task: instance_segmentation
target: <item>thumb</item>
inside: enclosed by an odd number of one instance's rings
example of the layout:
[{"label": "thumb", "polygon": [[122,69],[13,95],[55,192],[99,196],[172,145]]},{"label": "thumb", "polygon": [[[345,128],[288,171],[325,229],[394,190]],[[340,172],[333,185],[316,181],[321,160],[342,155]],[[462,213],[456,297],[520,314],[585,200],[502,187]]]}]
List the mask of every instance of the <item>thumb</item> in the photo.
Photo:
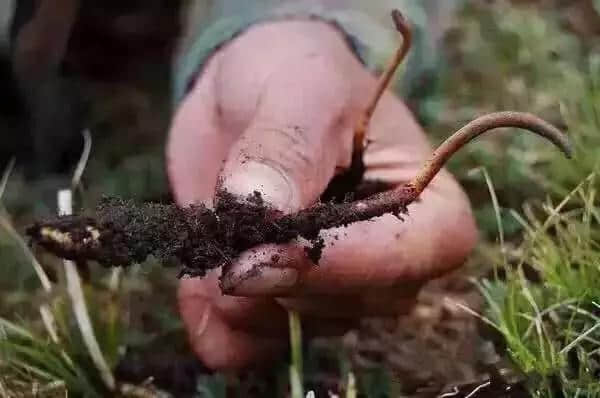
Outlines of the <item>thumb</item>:
[{"label": "thumb", "polygon": [[222,171],[219,188],[243,198],[256,191],[260,192],[265,200],[277,209],[285,213],[296,211],[315,202],[328,184],[338,164],[351,155],[351,121],[346,110],[350,102],[350,91],[344,83],[342,74],[326,57],[312,56],[282,65],[266,81],[253,117],[247,128],[232,148]]}]

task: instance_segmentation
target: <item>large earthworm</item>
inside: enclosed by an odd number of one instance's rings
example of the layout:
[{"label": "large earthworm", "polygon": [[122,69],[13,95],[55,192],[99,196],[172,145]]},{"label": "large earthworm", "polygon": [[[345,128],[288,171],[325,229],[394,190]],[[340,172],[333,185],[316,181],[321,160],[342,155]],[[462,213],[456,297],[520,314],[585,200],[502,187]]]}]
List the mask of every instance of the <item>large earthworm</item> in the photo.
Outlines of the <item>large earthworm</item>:
[{"label": "large earthworm", "polygon": [[379,193],[362,200],[342,203],[318,203],[299,212],[278,217],[273,216],[274,212],[257,191],[246,200],[240,200],[225,192],[218,192],[214,211],[202,205],[180,208],[174,205],[150,204],[139,205],[116,199],[101,202],[95,218],[72,216],[36,223],[26,231],[32,240],[59,256],[79,261],[94,260],[106,265],[123,265],[143,261],[150,253],[170,264],[175,259],[182,267],[182,274],[203,275],[207,270],[229,263],[243,251],[264,243],[284,243],[300,236],[312,241],[314,246],[306,252],[317,263],[321,252],[320,230],[347,225],[391,213],[398,215],[407,211],[407,206],[415,201],[451,156],[472,139],[487,131],[501,127],[516,127],[529,130],[549,140],[569,157],[573,154],[568,138],[552,125],[531,114],[515,112],[500,112],[486,115],[476,119],[459,130],[442,143],[412,180],[391,190]]}]

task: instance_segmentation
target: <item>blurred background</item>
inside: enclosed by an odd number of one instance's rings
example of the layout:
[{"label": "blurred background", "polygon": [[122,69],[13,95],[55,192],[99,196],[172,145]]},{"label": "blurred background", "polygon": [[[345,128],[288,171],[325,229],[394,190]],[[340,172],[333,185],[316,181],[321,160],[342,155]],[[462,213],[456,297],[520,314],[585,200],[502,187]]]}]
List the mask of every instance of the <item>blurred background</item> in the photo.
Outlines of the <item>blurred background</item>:
[{"label": "blurred background", "polygon": [[[443,64],[435,80],[423,82],[409,102],[435,144],[473,118],[487,112],[511,109],[535,113],[568,131],[575,144],[577,158],[570,162],[536,137],[514,132],[485,137],[462,151],[448,166],[469,192],[482,234],[482,242],[464,270],[429,284],[413,314],[394,321],[369,320],[342,338],[312,341],[306,348],[305,383],[323,397],[347,392],[347,374],[356,375],[359,396],[436,396],[455,387],[463,397],[479,382],[510,373],[509,385],[554,396],[580,390],[591,396],[600,396],[590,385],[600,373],[600,334],[591,328],[598,324],[600,296],[599,213],[595,197],[600,151],[600,0],[465,0],[444,39]],[[60,261],[43,253],[34,253],[56,287],[50,292],[41,288],[32,261],[18,235],[33,218],[56,213],[56,189],[67,187],[83,148],[82,131],[89,129],[94,143],[75,208],[92,209],[102,195],[116,195],[143,201],[171,202],[162,154],[172,112],[172,66],[179,47],[189,44],[190,23],[203,24],[214,1],[170,0],[0,0],[0,173],[15,160],[0,201],[0,396],[31,396],[34,387],[55,385],[41,396],[63,396],[66,388],[74,396],[101,396],[106,393],[71,317]],[[118,275],[117,289],[113,271],[93,267],[85,282],[85,293],[101,347],[118,381],[155,388],[173,396],[284,396],[287,389],[287,361],[275,364],[269,369],[235,376],[212,374],[190,355],[174,304],[175,271],[165,270],[151,258],[146,265],[133,267]],[[50,344],[38,308],[49,305],[57,320],[61,344]],[[561,303],[579,303],[576,311],[559,312],[548,320],[538,314]],[[537,317],[549,325],[539,336],[520,321]],[[62,352],[67,352],[75,363],[60,369]],[[586,344],[572,351],[573,336],[583,336]],[[595,317],[573,320],[584,309]],[[473,312],[487,317],[493,327],[484,325]],[[556,271],[574,264],[572,275]],[[14,326],[28,332],[14,337]]]}]

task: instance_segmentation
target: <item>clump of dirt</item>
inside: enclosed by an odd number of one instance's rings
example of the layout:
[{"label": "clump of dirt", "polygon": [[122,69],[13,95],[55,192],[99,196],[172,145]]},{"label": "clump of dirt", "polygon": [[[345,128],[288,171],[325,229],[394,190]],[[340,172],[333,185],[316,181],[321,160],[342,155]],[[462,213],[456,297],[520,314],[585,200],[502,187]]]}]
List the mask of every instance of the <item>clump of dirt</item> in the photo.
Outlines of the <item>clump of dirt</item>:
[{"label": "clump of dirt", "polygon": [[[181,208],[172,204],[168,205],[153,203],[138,205],[132,201],[115,198],[104,198],[96,210],[95,218],[72,216],[54,218],[37,223],[27,229],[27,233],[34,242],[61,257],[80,262],[94,260],[105,266],[123,266],[144,261],[148,256],[153,255],[165,264],[177,264],[182,267],[180,275],[203,276],[208,270],[228,264],[242,252],[263,243],[284,243],[300,236],[312,242],[306,247],[306,255],[317,264],[324,247],[324,240],[318,236],[321,229],[348,224],[363,219],[355,203],[322,203],[292,215],[283,215],[265,202],[257,190],[242,201],[228,192],[221,191],[217,196],[214,211],[202,204]],[[402,204],[396,211],[405,211]]]},{"label": "clump of dirt", "polygon": [[491,333],[479,320],[456,305],[460,303],[477,312],[483,311],[484,301],[475,285],[469,279],[481,277],[485,271],[473,268],[463,268],[428,283],[420,291],[417,304],[411,313],[398,319],[367,319],[362,321],[361,328],[346,335],[345,345],[354,367],[370,373],[383,365],[390,370],[390,377],[397,384],[405,396],[424,398],[443,396],[457,398],[465,397],[477,390],[471,397],[525,397],[514,393],[521,390],[520,379],[514,375],[509,365],[503,362],[501,355],[503,351],[491,342],[487,335]]}]

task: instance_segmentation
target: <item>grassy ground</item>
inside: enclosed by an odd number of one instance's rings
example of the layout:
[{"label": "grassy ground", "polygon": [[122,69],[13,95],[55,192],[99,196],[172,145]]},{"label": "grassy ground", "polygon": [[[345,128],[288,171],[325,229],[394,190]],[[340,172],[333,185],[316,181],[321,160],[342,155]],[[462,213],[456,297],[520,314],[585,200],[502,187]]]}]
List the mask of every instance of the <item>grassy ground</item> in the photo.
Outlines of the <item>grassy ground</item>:
[{"label": "grassy ground", "polygon": [[[569,161],[537,138],[515,132],[483,139],[466,149],[449,166],[469,192],[484,239],[464,270],[427,286],[413,315],[393,322],[372,319],[340,340],[316,340],[305,346],[302,373],[298,350],[294,350],[295,373],[306,391],[315,388],[317,397],[327,396],[327,390],[354,396],[353,379],[360,396],[435,396],[444,391],[456,391],[453,397],[493,396],[495,384],[512,385],[514,397],[524,389],[539,397],[600,397],[600,208],[597,197],[600,154],[600,11],[598,1],[565,2],[557,0],[539,3],[523,1],[468,2],[447,42],[448,67],[442,75],[440,95],[422,103],[419,110],[435,142],[480,113],[509,109],[531,111],[565,128],[575,144],[575,158]],[[49,277],[59,282],[50,289],[40,288],[40,279],[26,250],[9,228],[21,225],[35,215],[53,212],[53,194],[41,186],[28,187],[13,173],[4,193],[0,230],[0,396],[65,396],[105,396],[106,383],[94,362],[71,309],[65,274],[55,258],[37,256]],[[154,265],[116,274],[109,270],[93,269],[83,289],[100,349],[124,396],[162,396],[155,386],[170,387],[174,396],[192,395],[203,397],[284,395],[289,383],[288,361],[284,361],[267,374],[210,375],[189,355],[173,303],[175,276]],[[155,141],[134,156],[100,140],[86,172],[86,192],[81,203],[92,206],[102,192],[155,200],[167,196],[160,145],[168,121],[160,97],[162,88],[150,90],[129,87],[120,89],[120,102],[105,100],[96,110],[94,129],[109,132],[125,126],[129,137],[149,130]]]}]

